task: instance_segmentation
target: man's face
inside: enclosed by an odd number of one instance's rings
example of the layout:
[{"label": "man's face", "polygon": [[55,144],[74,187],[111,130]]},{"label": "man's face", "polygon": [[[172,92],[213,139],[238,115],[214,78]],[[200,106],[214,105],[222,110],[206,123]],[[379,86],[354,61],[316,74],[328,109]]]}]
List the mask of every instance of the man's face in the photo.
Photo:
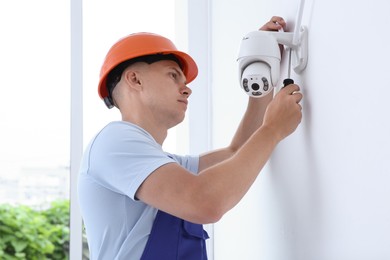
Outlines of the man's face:
[{"label": "man's face", "polygon": [[169,60],[163,60],[147,65],[143,74],[144,76],[144,90],[145,102],[147,102],[148,106],[158,118],[158,120],[163,120],[170,127],[171,127],[181,122],[184,118],[186,110],[187,110],[188,98],[191,94],[191,90],[186,85],[186,78],[178,64],[176,62]]}]

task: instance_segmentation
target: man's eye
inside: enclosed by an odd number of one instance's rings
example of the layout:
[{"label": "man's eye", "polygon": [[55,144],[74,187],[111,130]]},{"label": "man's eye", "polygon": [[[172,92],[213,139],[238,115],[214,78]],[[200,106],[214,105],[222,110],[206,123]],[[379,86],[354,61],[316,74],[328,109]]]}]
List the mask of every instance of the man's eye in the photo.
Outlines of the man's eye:
[{"label": "man's eye", "polygon": [[175,79],[177,78],[177,74],[175,73],[171,73],[171,77]]}]

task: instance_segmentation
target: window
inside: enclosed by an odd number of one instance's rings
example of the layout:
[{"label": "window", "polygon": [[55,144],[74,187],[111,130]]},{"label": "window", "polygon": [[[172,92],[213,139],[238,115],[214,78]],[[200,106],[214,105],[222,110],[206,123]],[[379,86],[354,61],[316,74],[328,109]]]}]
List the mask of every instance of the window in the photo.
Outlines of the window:
[{"label": "window", "polygon": [[[35,0],[37,1],[19,0],[17,1],[1,1],[0,6],[1,39],[0,44],[0,60],[2,99],[0,103],[1,116],[0,123],[1,132],[0,139],[0,205],[1,209],[0,216],[1,226],[6,227],[1,230],[0,249],[0,259],[13,254],[30,258],[26,251],[32,252],[38,258],[43,254],[54,259],[53,254],[61,254],[55,246],[64,246],[63,254],[67,254],[66,244],[59,240],[69,235],[65,229],[55,235],[59,238],[45,242],[43,238],[49,235],[43,231],[55,232],[54,227],[49,225],[53,218],[62,216],[54,216],[56,210],[68,211],[69,193],[69,175],[70,107],[70,3],[65,1]],[[24,230],[17,239],[9,237],[21,228]],[[56,220],[66,223],[70,220],[66,213],[61,219]],[[31,222],[32,215],[37,221]],[[17,223],[12,222],[12,218],[17,219]]]}]

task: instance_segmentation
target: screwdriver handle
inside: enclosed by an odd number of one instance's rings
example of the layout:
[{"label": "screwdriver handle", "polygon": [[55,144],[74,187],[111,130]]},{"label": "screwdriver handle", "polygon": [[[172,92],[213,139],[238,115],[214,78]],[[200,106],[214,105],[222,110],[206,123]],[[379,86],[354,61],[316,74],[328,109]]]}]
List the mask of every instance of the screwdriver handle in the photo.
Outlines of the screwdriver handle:
[{"label": "screwdriver handle", "polygon": [[283,84],[284,86],[282,87],[286,87],[287,85],[294,84],[294,80],[289,78],[285,78],[287,79],[284,79]]}]

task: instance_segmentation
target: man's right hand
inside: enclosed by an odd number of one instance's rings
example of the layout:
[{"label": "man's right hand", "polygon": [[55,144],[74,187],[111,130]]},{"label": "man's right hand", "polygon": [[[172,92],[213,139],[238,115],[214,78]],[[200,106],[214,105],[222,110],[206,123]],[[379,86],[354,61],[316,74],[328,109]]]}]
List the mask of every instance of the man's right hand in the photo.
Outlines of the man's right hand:
[{"label": "man's right hand", "polygon": [[263,126],[267,127],[272,129],[280,140],[281,140],[293,133],[301,121],[302,117],[302,106],[298,103],[302,100],[303,96],[299,91],[300,89],[298,85],[294,84],[291,84],[281,89],[276,95],[268,106],[264,117]]}]

